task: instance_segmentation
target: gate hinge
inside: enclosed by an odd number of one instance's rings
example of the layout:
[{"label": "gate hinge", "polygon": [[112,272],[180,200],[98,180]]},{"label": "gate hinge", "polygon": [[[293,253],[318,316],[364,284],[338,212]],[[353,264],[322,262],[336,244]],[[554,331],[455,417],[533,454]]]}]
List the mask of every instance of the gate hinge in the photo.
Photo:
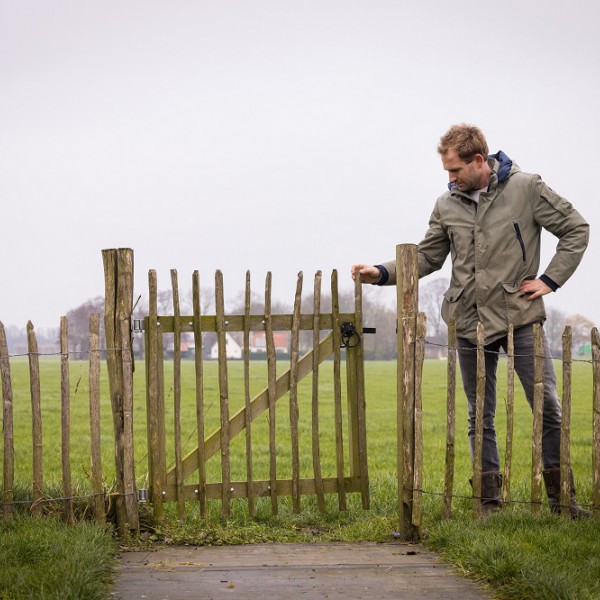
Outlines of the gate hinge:
[{"label": "gate hinge", "polygon": [[131,331],[134,333],[143,332],[144,330],[144,319],[132,319],[131,322]]}]

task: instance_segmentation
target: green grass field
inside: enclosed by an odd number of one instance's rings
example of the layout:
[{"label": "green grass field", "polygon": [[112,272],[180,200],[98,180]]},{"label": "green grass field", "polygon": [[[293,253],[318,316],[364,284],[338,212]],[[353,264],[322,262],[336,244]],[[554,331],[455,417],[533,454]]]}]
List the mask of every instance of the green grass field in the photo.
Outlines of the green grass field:
[{"label": "green grass field", "polygon": [[[503,598],[600,598],[600,539],[597,520],[577,524],[550,516],[547,509],[533,517],[528,506],[531,474],[531,412],[517,383],[516,393],[512,491],[514,505],[481,523],[472,522],[469,479],[471,469],[466,432],[466,402],[461,389],[457,390],[455,498],[453,518],[444,522],[440,516],[443,482],[446,426],[446,361],[429,359],[424,366],[423,405],[424,465],[424,541],[464,572],[491,583]],[[397,526],[396,463],[396,368],[394,362],[367,362],[365,366],[369,471],[371,484],[371,511],[362,511],[357,493],[350,496],[347,512],[337,510],[337,496],[327,497],[327,514],[319,514],[313,497],[303,496],[301,515],[293,515],[289,498],[281,498],[279,515],[271,516],[269,499],[259,499],[256,519],[249,519],[246,500],[233,500],[230,520],[220,518],[220,502],[210,502],[208,520],[200,521],[195,503],[188,503],[188,518],[178,522],[174,505],[169,504],[167,521],[156,525],[145,510],[143,522],[149,524],[146,543],[243,543],[272,540],[365,540],[388,541]],[[581,503],[591,502],[592,372],[589,362],[577,362],[573,364],[572,419],[572,462]],[[50,496],[60,495],[60,376],[58,359],[41,358],[43,412],[44,474]],[[72,437],[71,459],[76,493],[89,494],[89,434],[87,362],[71,362]],[[18,496],[22,499],[30,495],[31,463],[31,418],[27,359],[16,359],[11,362],[14,395],[16,475]],[[326,362],[320,368],[320,434],[323,477],[335,476],[332,363]],[[144,375],[144,362],[137,362],[135,377],[135,467],[139,487],[146,487],[147,457]],[[193,362],[183,362],[182,433],[185,454],[193,450],[197,443]],[[300,433],[302,477],[312,477],[311,433],[310,424],[311,383],[309,378],[300,386]],[[290,479],[289,400],[284,396],[277,404],[277,443],[278,477]],[[114,469],[112,424],[105,371],[102,375],[102,419],[103,465],[107,486],[111,485]],[[253,424],[254,479],[268,479],[268,423],[266,411]],[[216,362],[205,362],[205,410],[207,435],[216,429],[220,418]],[[230,415],[243,405],[243,363],[229,363]],[[243,433],[231,443],[231,480],[245,480],[245,442]],[[505,436],[505,363],[501,361],[499,369],[497,429],[502,454]],[[165,363],[168,439],[172,441],[172,367]],[[266,365],[251,362],[251,384],[253,394],[265,388]],[[219,456],[214,456],[208,463],[209,482],[220,480]],[[168,461],[173,459],[173,445],[170,441]],[[288,365],[278,364],[278,373]]]}]

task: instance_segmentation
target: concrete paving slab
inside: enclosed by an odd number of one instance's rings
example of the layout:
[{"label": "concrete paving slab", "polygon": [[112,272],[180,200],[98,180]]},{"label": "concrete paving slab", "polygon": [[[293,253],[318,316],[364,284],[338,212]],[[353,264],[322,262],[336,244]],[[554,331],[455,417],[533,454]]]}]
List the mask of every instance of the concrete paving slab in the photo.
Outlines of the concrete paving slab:
[{"label": "concrete paving slab", "polygon": [[408,600],[440,599],[451,600],[486,600],[490,598],[480,586],[455,574],[434,555],[418,545],[395,543],[325,543],[321,544],[267,544],[215,547],[168,547],[157,551],[124,553],[121,558],[113,597],[123,600],[173,600],[201,598],[207,600],[237,599],[284,600],[323,598],[334,600],[362,600],[390,598]]}]

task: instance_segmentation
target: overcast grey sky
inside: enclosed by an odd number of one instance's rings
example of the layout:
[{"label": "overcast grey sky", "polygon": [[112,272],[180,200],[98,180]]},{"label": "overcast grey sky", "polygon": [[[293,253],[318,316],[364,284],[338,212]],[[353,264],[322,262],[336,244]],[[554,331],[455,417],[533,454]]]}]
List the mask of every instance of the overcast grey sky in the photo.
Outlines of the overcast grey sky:
[{"label": "overcast grey sky", "polygon": [[[467,121],[482,127],[494,152],[502,148],[524,171],[539,173],[549,185],[574,204],[592,225],[592,241],[580,269],[564,287],[549,298],[547,305],[600,322],[599,244],[596,225],[600,212],[595,174],[600,137],[600,37],[597,32],[600,13],[597,1],[507,0],[501,3],[369,0],[156,1],[152,0],[0,0],[0,200],[1,204],[0,319],[5,325],[57,326],[65,311],[103,292],[102,248],[129,247],[135,250],[136,293],[147,299],[147,271],[157,269],[160,290],[170,288],[169,268],[178,268],[181,287],[190,287],[192,270],[199,269],[202,282],[213,287],[215,269],[223,270],[227,298],[243,289],[245,271],[250,268],[255,289],[262,293],[266,271],[273,271],[274,294],[292,303],[297,272],[303,270],[309,287],[315,271],[337,268],[348,287],[350,264],[393,259],[396,243],[417,243],[424,233],[433,204],[448,181],[435,150],[440,135],[453,123]],[[555,238],[546,236],[542,270],[555,249]],[[384,297],[393,298],[394,290],[381,290]]]}]

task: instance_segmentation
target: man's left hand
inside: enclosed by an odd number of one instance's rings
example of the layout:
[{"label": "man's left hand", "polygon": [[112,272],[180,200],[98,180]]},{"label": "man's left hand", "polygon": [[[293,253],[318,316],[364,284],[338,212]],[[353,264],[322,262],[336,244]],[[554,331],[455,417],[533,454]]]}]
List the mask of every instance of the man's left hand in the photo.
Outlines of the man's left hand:
[{"label": "man's left hand", "polygon": [[523,294],[527,296],[527,300],[531,301],[532,300],[552,292],[552,289],[548,286],[540,279],[533,279],[531,280],[524,280],[520,286],[519,291]]}]

